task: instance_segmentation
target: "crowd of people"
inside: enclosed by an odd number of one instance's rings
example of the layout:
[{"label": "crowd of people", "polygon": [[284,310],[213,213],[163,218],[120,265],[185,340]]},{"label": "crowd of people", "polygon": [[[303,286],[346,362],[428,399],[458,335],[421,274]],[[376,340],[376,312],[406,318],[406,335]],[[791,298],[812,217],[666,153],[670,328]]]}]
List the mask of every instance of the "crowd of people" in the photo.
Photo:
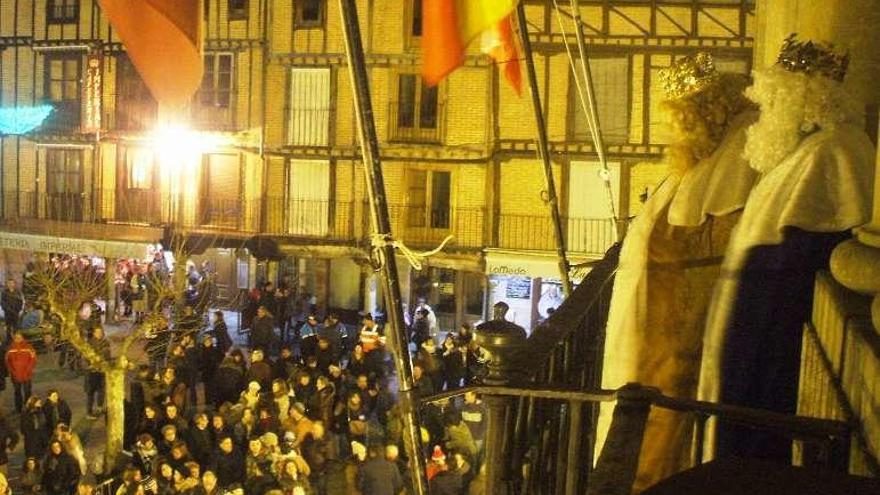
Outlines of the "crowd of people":
[{"label": "crowd of people", "polygon": [[[249,292],[251,319],[242,325],[246,340],[235,346],[221,311],[212,312],[208,321],[189,305],[163,330],[147,335],[145,347],[150,361],[131,370],[125,407],[124,462],[111,482],[116,494],[338,494],[395,495],[411,492],[409,465],[402,438],[402,414],[396,399],[396,375],[386,350],[383,325],[369,314],[363,314],[359,325],[344,325],[333,311],[319,319],[308,299],[297,298],[307,311],[288,311],[285,295],[294,291],[267,283]],[[19,428],[0,418],[0,457],[23,437],[26,460],[17,481],[25,492],[50,494],[90,493],[92,478],[81,443],[71,428],[71,410],[56,390],[34,391],[30,386],[37,355],[30,343],[15,329],[4,359],[15,388]],[[483,403],[474,393],[466,393],[454,398],[425,404],[419,409],[422,441],[432,493],[442,495],[479,493],[484,483],[481,467],[484,426]],[[466,386],[482,374],[486,359],[467,324],[448,334],[439,332],[433,311],[423,301],[409,317],[409,342],[417,391],[421,397]],[[103,374],[86,367],[87,419],[94,422],[103,412]],[[86,334],[92,347],[109,358],[112,350],[99,321]],[[4,469],[9,460],[0,458]]]}]

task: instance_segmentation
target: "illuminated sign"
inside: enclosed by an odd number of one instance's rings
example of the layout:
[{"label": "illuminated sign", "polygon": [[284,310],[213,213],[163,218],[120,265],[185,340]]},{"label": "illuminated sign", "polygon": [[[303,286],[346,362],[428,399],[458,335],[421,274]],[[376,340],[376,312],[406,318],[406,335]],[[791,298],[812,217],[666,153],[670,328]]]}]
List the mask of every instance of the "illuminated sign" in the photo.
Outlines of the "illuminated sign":
[{"label": "illuminated sign", "polygon": [[92,133],[99,132],[101,128],[102,68],[102,60],[100,55],[96,54],[87,55],[86,68],[83,88],[84,94],[84,108],[82,122],[82,131],[86,133]]},{"label": "illuminated sign", "polygon": [[116,241],[109,241],[45,236],[4,232],[0,232],[0,249],[10,249],[52,253],[64,253],[101,256],[111,258],[130,258],[143,259],[148,253],[149,245],[140,243]]}]

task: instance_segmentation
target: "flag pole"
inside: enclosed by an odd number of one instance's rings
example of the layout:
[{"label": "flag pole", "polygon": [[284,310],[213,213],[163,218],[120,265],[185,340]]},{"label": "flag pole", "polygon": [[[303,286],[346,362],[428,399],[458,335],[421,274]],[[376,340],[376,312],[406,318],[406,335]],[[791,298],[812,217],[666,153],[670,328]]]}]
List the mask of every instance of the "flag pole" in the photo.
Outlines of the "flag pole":
[{"label": "flag pole", "polygon": [[570,267],[567,258],[564,236],[549,151],[545,121],[543,115],[532,51],[524,8],[524,2],[519,2],[517,8],[517,17],[530,91],[537,129],[538,139],[538,151],[542,161],[547,193],[547,201],[552,220],[558,261],[558,267],[564,293],[567,297],[571,294],[572,288],[569,272]]},{"label": "flag pole", "polygon": [[391,226],[371,102],[368,78],[355,0],[339,0],[348,66],[352,85],[361,152],[366,178],[366,189],[370,204],[370,215],[373,232],[372,239],[373,258],[380,264],[382,286],[385,297],[387,320],[386,335],[398,375],[398,399],[404,424],[403,441],[410,463],[414,495],[424,495],[428,493],[426,479],[425,462],[420,443],[420,431],[416,407],[417,402],[414,392],[414,382],[411,358],[409,354],[395,254],[391,234]]}]

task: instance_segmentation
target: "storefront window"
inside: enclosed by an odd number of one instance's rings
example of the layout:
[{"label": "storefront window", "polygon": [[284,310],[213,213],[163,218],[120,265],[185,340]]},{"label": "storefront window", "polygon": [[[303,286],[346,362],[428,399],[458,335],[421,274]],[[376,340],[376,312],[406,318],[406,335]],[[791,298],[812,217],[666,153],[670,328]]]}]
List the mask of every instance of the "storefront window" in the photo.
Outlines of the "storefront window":
[{"label": "storefront window", "polygon": [[462,279],[462,292],[464,296],[464,313],[472,319],[481,319],[484,313],[483,309],[484,305],[484,293],[483,280],[484,276],[481,274],[464,272]]}]

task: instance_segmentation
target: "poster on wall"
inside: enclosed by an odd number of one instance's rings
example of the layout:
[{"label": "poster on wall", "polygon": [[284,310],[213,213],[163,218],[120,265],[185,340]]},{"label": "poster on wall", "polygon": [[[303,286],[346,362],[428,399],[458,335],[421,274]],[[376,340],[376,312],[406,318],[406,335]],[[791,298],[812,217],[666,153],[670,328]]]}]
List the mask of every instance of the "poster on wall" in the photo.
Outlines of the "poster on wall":
[{"label": "poster on wall", "polygon": [[511,277],[507,280],[506,293],[506,297],[520,299],[529,299],[531,296],[531,278],[527,277]]}]

